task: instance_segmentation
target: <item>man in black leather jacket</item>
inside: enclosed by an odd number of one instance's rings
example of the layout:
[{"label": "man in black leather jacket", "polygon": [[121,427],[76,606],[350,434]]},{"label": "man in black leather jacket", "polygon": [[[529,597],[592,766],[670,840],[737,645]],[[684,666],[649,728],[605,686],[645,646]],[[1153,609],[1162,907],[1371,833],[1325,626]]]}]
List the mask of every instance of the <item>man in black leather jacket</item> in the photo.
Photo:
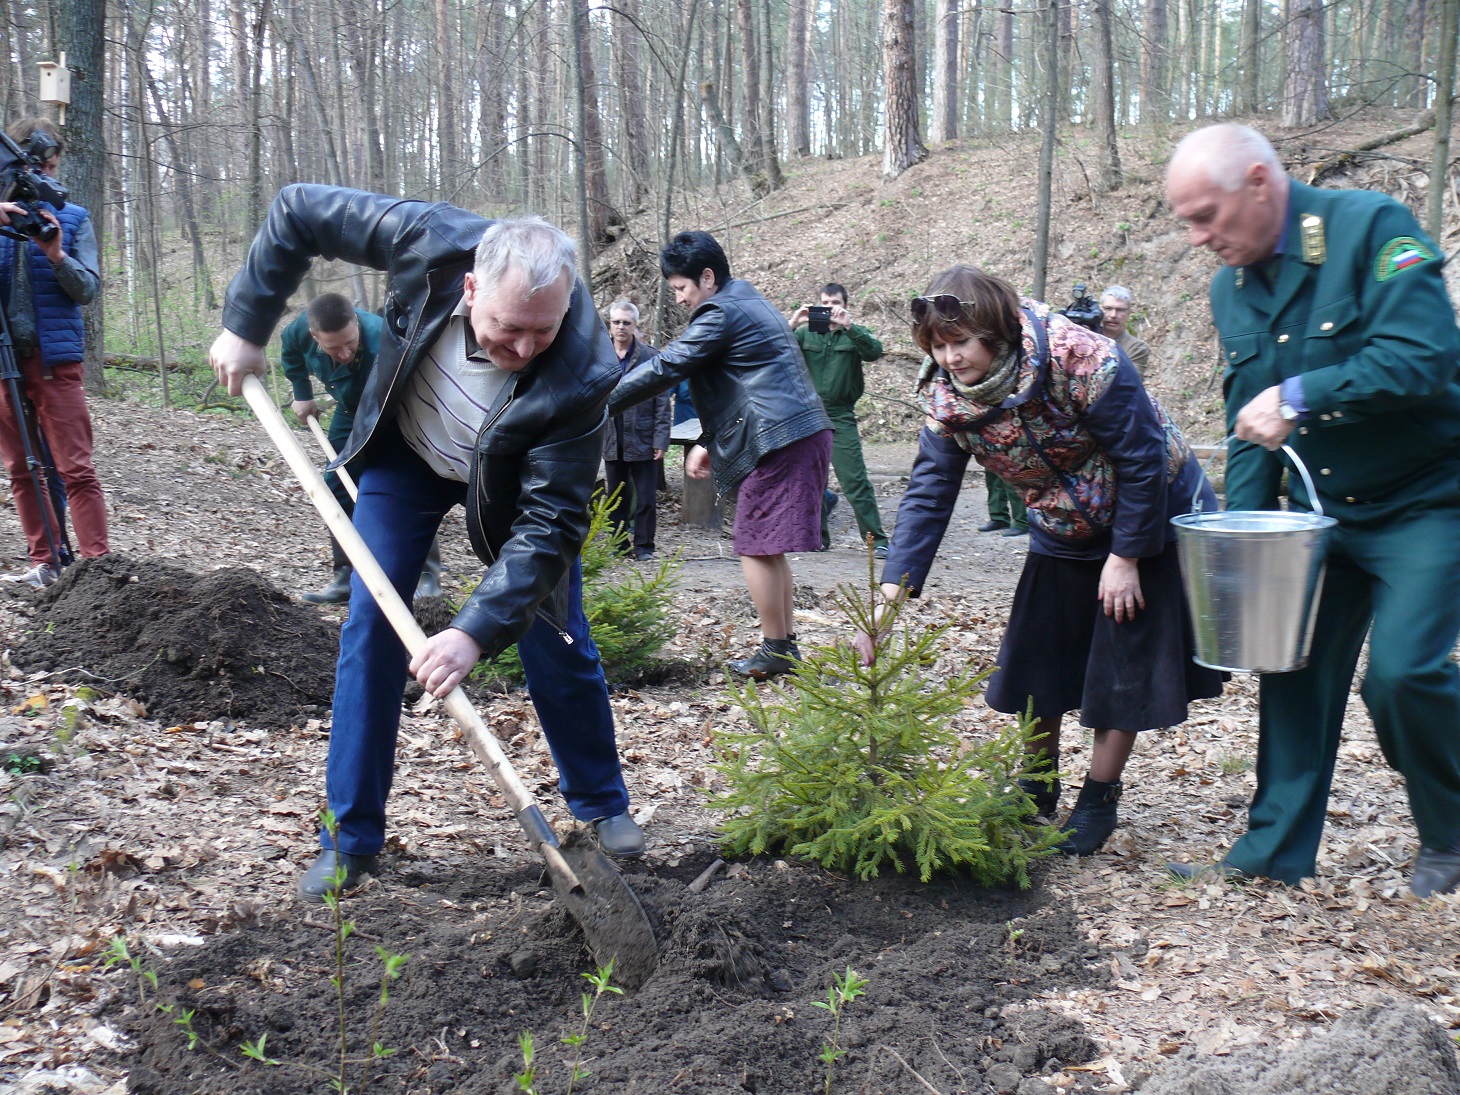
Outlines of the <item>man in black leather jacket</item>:
[{"label": "man in black leather jacket", "polygon": [[786,552],[820,550],[820,514],[831,450],[832,428],[793,334],[782,313],[747,281],[731,278],[727,257],[714,237],[704,232],[681,232],[660,253],[661,270],[680,303],[692,309],[689,325],[678,338],[619,382],[610,399],[611,415],[688,380],[708,447],[694,446],[686,457],[686,474],[701,479],[712,473],[720,494],[739,489],[733,541],[763,630],[763,646],[750,658],[729,663],[735,673],[759,679],[791,671],[799,658],[793,635],[792,575]]},{"label": "man in black leather jacket", "polygon": [[349,619],[342,630],[326,779],[329,803],[339,824],[338,861],[331,836],[321,833],[322,852],[300,881],[300,895],[318,901],[333,888],[336,866],[345,866],[347,887],[377,866],[407,668],[433,694],[444,697],[477,663],[517,642],[530,693],[560,772],[560,786],[575,817],[594,824],[605,850],[618,855],[641,855],[644,837],[628,814],[606,684],[581,605],[580,549],[587,533],[589,503],[597,471],[608,395],[619,375],[613,349],[576,270],[573,241],[538,217],[492,222],[458,208],[323,186],[292,185],[281,191],[228,291],[221,333],[210,352],[215,373],[237,395],[245,375],[265,371],[263,347],[314,256],[386,270],[389,275],[377,364],[360,398],[350,439],[336,464],[349,463],[361,487],[353,521],[402,598],[410,599],[441,518],[454,504],[464,503],[472,546],[488,569],[454,621],[411,660],[357,576],[352,585]]}]

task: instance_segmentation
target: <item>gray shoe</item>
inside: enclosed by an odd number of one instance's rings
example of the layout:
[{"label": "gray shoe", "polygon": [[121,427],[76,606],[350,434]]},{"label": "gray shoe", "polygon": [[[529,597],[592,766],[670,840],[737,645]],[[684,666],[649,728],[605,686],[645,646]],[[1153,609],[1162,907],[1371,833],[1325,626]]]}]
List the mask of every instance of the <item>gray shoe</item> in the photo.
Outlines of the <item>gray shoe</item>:
[{"label": "gray shoe", "polygon": [[760,680],[794,671],[801,658],[795,641],[765,639],[757,652],[749,659],[735,660],[728,663],[730,669],[740,676]]},{"label": "gray shoe", "polygon": [[1453,893],[1460,885],[1460,843],[1449,850],[1422,848],[1415,860],[1411,883],[1411,891],[1417,898],[1427,898],[1435,895]]},{"label": "gray shoe", "polygon": [[1191,864],[1172,862],[1166,864],[1168,872],[1175,877],[1185,880],[1208,877],[1235,882],[1249,882],[1255,877],[1224,860],[1215,864]]},{"label": "gray shoe", "polygon": [[310,604],[338,604],[348,602],[350,595],[350,586],[352,567],[347,564],[335,569],[330,583],[323,590],[301,594],[301,600]]},{"label": "gray shoe", "polygon": [[593,821],[592,825],[602,850],[614,858],[636,858],[644,855],[646,843],[642,830],[630,815],[626,812]]},{"label": "gray shoe", "polygon": [[443,594],[440,582],[441,568],[441,559],[439,539],[433,541],[415,591],[414,598],[439,597]]},{"label": "gray shoe", "polygon": [[55,569],[48,563],[41,563],[23,573],[4,575],[2,580],[17,583],[23,583],[37,589],[43,589],[53,584],[58,580],[59,576]]},{"label": "gray shoe", "polygon": [[[359,885],[364,874],[376,874],[378,870],[378,858],[372,855],[368,856],[338,853],[331,849],[322,852],[299,880],[297,891],[300,897],[309,902],[323,902],[327,894],[351,889]],[[343,885],[339,885],[339,869],[342,865],[344,869]]]}]

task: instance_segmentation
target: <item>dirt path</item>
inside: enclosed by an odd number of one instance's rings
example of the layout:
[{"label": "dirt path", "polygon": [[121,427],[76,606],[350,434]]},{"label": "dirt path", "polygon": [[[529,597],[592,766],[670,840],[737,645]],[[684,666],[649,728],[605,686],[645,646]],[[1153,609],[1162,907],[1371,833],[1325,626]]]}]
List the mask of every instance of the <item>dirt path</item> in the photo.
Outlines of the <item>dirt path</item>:
[{"label": "dirt path", "polygon": [[[1045,1086],[1119,1091],[1187,1045],[1218,1054],[1248,1043],[1280,1045],[1369,1002],[1407,996],[1451,1030],[1460,1026],[1460,898],[1414,903],[1404,887],[1414,840],[1400,780],[1386,768],[1356,696],[1339,762],[1318,882],[1299,888],[1171,883],[1162,866],[1168,858],[1213,858],[1240,832],[1252,780],[1257,715],[1252,681],[1239,678],[1220,701],[1202,704],[1185,727],[1144,736],[1129,770],[1122,826],[1105,855],[1052,864],[1041,882],[1051,909],[1067,909],[1109,981],[1037,979],[1028,1001],[1003,1008],[1010,1020],[1029,1009],[1067,1014],[1095,1040],[1095,1060],[1044,1073]],[[78,689],[10,668],[5,680],[0,755],[35,756],[42,772],[17,765],[0,774],[0,1008],[0,1082],[36,1072],[68,1091],[122,1091],[135,1061],[115,1017],[136,986],[99,965],[100,952],[116,932],[131,934],[158,963],[239,927],[293,917],[292,885],[312,846],[327,725],[251,726],[218,721],[166,725],[148,719],[128,697]],[[252,424],[106,402],[97,408],[98,466],[111,503],[115,549],[202,571],[246,564],[289,592],[324,581],[328,552],[304,497]],[[754,621],[728,541],[678,528],[666,512],[660,546],[686,549],[675,656],[708,665],[701,684],[616,693],[614,701],[634,808],[649,832],[652,870],[669,874],[705,861],[715,820],[700,804],[712,774],[707,729],[738,716],[725,699],[718,664],[755,641]],[[497,795],[438,711],[426,706],[403,719],[388,855],[417,874],[448,878],[487,862],[522,871],[521,842]],[[913,626],[955,621],[948,660],[992,661],[1024,542],[969,532],[984,516],[977,483],[966,493]],[[860,559],[846,530],[834,551],[797,557],[798,631],[818,642],[842,633],[824,594],[859,573]],[[526,698],[509,694],[487,712],[528,780],[561,824],[552,771]],[[912,448],[889,444],[868,452],[890,518]],[[459,517],[449,518],[445,541],[448,582],[473,573]],[[27,625],[28,600],[0,597],[0,628],[11,647]],[[1078,776],[1088,761],[1087,745],[1075,734],[1065,766]],[[0,544],[20,543],[12,509],[0,508]],[[998,715],[970,710],[968,732],[997,725]],[[809,1013],[812,986],[800,985],[787,1004]],[[381,882],[386,895],[410,893],[404,879]]]}]

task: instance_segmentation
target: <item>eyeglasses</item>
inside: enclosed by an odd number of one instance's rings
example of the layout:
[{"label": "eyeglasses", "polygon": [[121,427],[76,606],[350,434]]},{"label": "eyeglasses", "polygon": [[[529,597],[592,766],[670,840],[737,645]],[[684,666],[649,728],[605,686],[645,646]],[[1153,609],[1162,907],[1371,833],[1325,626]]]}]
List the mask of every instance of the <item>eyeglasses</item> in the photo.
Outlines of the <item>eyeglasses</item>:
[{"label": "eyeglasses", "polygon": [[923,323],[931,313],[943,320],[954,321],[965,318],[963,308],[975,308],[975,302],[962,300],[951,294],[941,294],[932,296],[921,296],[913,298],[910,302],[910,313],[914,323]]}]

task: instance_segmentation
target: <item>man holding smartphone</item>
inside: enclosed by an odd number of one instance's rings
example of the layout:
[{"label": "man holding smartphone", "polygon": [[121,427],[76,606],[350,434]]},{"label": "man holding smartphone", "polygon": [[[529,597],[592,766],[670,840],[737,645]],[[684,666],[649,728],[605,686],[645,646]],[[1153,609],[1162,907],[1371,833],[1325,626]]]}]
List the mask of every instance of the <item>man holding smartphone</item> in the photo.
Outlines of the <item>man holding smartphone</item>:
[{"label": "man holding smartphone", "polygon": [[[883,346],[868,328],[850,322],[847,289],[838,283],[829,283],[820,290],[820,306],[804,305],[791,316],[790,325],[804,356],[815,387],[831,419],[834,431],[832,466],[856,518],[860,537],[872,536],[877,558],[886,557],[887,540],[863,455],[854,405],[864,392],[863,363],[878,360],[883,354]],[[823,547],[829,546],[830,503],[824,503],[822,522]]]}]

